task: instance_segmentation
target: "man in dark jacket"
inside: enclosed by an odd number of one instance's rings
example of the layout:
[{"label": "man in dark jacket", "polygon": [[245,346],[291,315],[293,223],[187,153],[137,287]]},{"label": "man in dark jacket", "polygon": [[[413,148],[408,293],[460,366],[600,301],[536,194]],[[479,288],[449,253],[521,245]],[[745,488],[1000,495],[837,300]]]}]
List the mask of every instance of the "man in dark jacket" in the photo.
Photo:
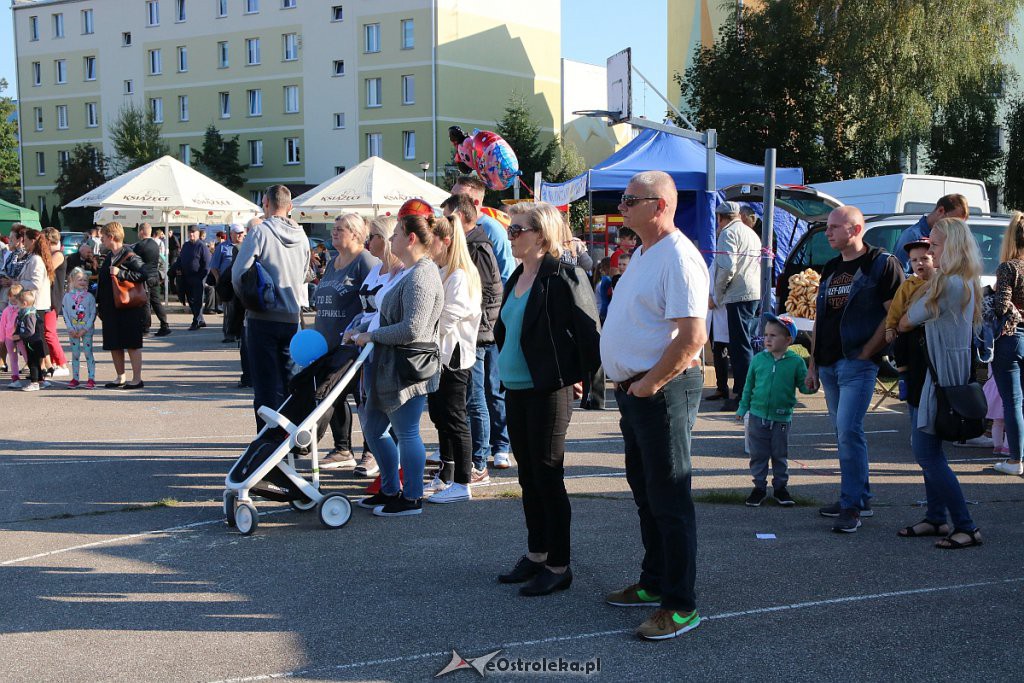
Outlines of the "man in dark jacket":
[{"label": "man in dark jacket", "polygon": [[147,277],[146,284],[148,295],[144,317],[146,324],[147,334],[151,326],[152,314],[155,313],[160,323],[160,327],[155,336],[165,336],[171,333],[162,299],[160,268],[160,245],[152,236],[152,226],[148,223],[143,223],[138,230],[139,241],[133,246],[133,250],[144,263],[144,271]]},{"label": "man in dark jacket", "polygon": [[193,320],[189,330],[194,331],[206,326],[203,316],[203,303],[205,280],[209,272],[211,257],[209,250],[205,243],[201,241],[198,227],[194,225],[188,227],[188,241],[182,245],[179,255],[171,270],[182,273],[182,279],[188,304],[193,316]]},{"label": "man in dark jacket", "polygon": [[[510,465],[504,394],[498,376],[498,349],[495,343],[494,328],[500,312],[503,290],[499,267],[491,243],[483,229],[476,225],[478,214],[474,200],[467,194],[453,194],[441,205],[446,216],[457,215],[462,223],[470,256],[479,273],[482,289],[482,312],[476,348],[477,359],[473,369],[467,405],[472,436],[474,469],[470,485],[488,482],[487,460],[492,451],[492,444],[496,441],[503,445],[502,449],[493,451],[496,468],[505,469]],[[498,435],[492,434],[497,429]]]}]

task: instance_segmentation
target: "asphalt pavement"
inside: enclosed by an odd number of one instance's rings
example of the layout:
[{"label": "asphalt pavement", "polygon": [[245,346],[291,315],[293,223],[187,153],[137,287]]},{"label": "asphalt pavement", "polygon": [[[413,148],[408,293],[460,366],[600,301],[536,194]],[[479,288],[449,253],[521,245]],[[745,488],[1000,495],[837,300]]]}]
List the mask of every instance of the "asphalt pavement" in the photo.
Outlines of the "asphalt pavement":
[{"label": "asphalt pavement", "polygon": [[[703,405],[693,437],[699,544],[697,596],[703,624],[673,641],[646,643],[631,635],[647,611],[606,606],[601,596],[636,580],[642,551],[635,510],[624,475],[617,411],[576,411],[569,430],[566,477],[573,505],[573,586],[554,597],[524,598],[494,580],[526,550],[515,468],[499,472],[466,503],[427,506],[422,516],[382,520],[357,507],[349,524],[333,531],[282,504],[259,501],[259,530],[247,538],[223,525],[220,501],[226,472],[254,434],[250,391],[238,388],[238,348],[221,342],[217,315],[203,331],[186,332],[187,317],[175,314],[173,336],[145,341],[144,391],[68,390],[62,381],[39,393],[0,392],[0,676],[3,681],[225,681],[290,677],[298,680],[409,681],[432,679],[458,656],[471,666],[442,676],[452,681],[492,677],[505,679],[829,681],[1021,680],[1013,646],[1024,618],[1024,479],[993,473],[991,451],[956,447],[947,449],[986,541],[980,548],[938,551],[929,539],[899,539],[895,531],[922,518],[923,483],[909,447],[908,420],[901,404],[886,400],[866,417],[875,513],[856,534],[835,534],[815,509],[838,496],[837,455],[822,396],[802,397],[791,436],[791,490],[802,504],[795,508],[742,506],[750,487],[740,425],[711,402]],[[326,473],[324,487],[356,498],[367,482],[344,471]],[[113,378],[109,355],[97,350],[100,384]],[[593,668],[591,674],[535,670],[541,666]],[[424,417],[424,439],[434,445],[437,433]]]}]

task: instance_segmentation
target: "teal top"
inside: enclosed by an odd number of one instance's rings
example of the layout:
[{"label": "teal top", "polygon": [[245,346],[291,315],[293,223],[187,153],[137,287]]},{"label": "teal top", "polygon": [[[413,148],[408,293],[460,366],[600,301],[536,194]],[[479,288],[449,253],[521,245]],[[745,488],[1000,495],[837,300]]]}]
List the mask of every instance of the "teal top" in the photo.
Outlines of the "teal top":
[{"label": "teal top", "polygon": [[526,360],[521,348],[521,338],[524,314],[529,296],[530,290],[518,297],[513,289],[509,294],[500,313],[506,331],[504,344],[499,354],[498,363],[499,377],[503,385],[508,389],[517,390],[532,389],[534,385]]},{"label": "teal top", "polygon": [[748,372],[737,414],[741,416],[748,412],[755,417],[776,422],[790,422],[796,402],[796,391],[806,394],[813,394],[803,385],[808,371],[804,360],[790,349],[780,358],[776,360],[770,351],[765,350],[754,356]]}]

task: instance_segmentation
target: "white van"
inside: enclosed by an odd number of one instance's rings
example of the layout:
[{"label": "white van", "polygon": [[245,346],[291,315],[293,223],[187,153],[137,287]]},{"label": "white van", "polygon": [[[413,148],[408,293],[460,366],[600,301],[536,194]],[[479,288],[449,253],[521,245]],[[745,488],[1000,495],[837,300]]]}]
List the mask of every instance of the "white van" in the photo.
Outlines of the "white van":
[{"label": "white van", "polygon": [[839,200],[844,204],[858,207],[867,216],[890,214],[924,214],[930,212],[939,198],[948,194],[960,193],[966,197],[971,214],[989,214],[990,208],[986,187],[982,181],[962,178],[908,174],[894,174],[882,176],[812,184],[813,188]]}]

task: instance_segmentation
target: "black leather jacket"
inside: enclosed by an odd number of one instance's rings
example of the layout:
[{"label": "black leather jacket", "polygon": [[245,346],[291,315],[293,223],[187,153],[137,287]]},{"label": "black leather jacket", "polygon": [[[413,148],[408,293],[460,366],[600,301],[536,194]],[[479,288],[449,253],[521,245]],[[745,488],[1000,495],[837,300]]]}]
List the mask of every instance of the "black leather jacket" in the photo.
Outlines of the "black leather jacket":
[{"label": "black leather jacket", "polygon": [[[600,325],[593,292],[585,273],[577,267],[567,264],[547,255],[543,259],[537,276],[531,288],[525,309],[520,345],[530,371],[535,390],[549,392],[577,383],[600,366]],[[505,285],[502,306],[524,270],[521,264],[513,273]],[[504,346],[506,330],[499,315],[494,332],[499,349]]]},{"label": "black leather jacket", "polygon": [[502,294],[502,284],[498,264],[491,244],[482,228],[476,227],[466,233],[467,247],[470,257],[477,269],[481,281],[482,297],[481,305],[482,314],[478,330],[477,345],[493,344],[495,340],[494,328],[503,299]]}]

